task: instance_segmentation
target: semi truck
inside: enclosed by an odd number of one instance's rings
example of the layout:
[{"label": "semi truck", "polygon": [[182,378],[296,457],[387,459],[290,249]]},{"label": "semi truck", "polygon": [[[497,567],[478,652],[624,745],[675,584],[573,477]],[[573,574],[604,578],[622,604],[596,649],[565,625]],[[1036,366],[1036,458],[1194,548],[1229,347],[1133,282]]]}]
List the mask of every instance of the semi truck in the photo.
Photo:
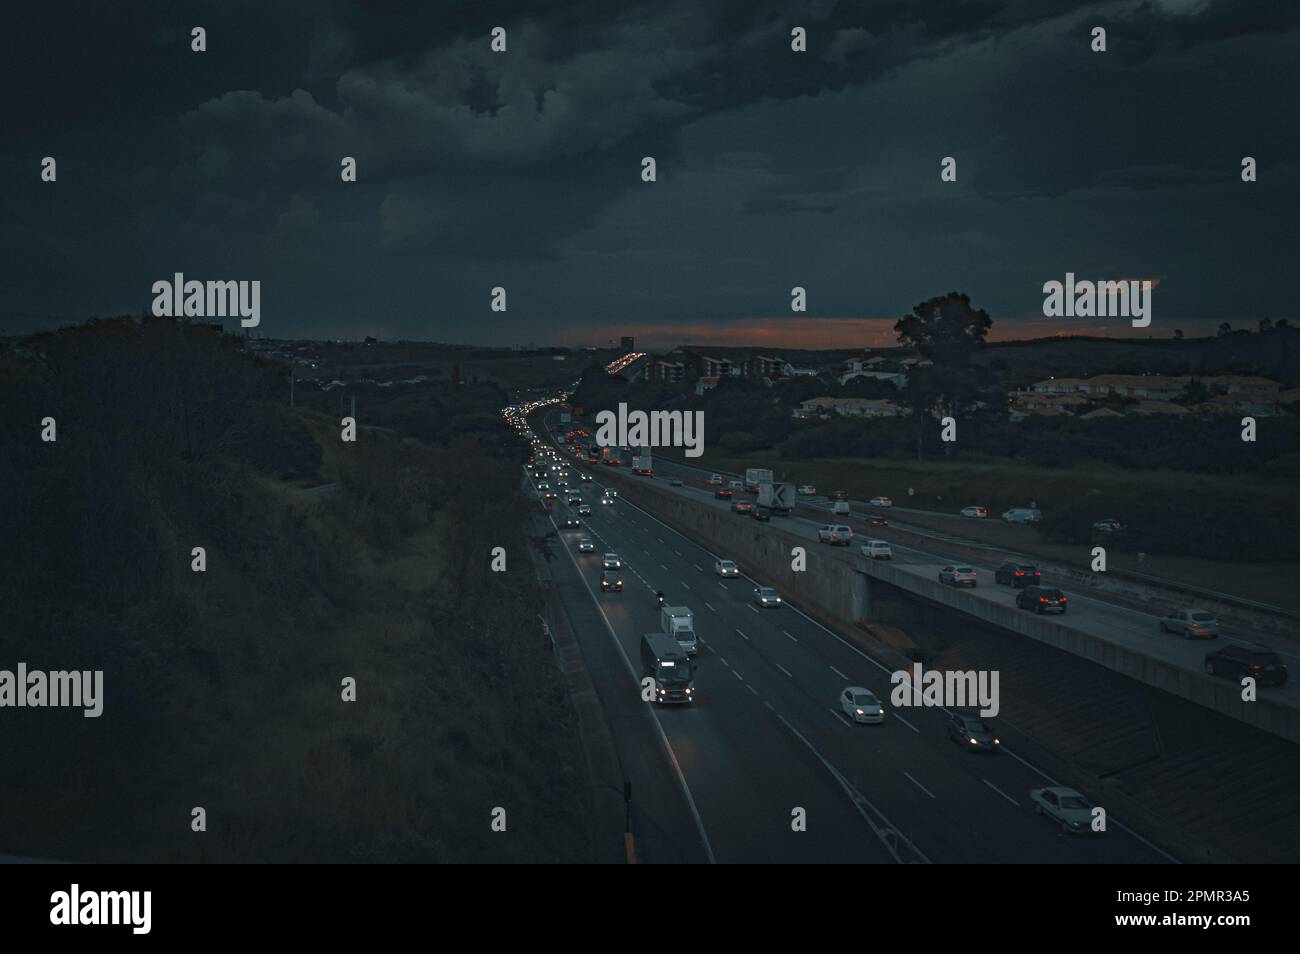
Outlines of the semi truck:
[{"label": "semi truck", "polygon": [[664,635],[672,637],[676,640],[683,651],[690,655],[695,655],[697,651],[697,640],[693,625],[693,613],[688,607],[664,605],[661,610],[661,630]]},{"label": "semi truck", "polygon": [[770,510],[774,515],[788,515],[795,505],[795,489],[792,485],[785,483],[764,482],[759,484],[758,489],[757,506]]},{"label": "semi truck", "polygon": [[652,454],[650,448],[641,448],[633,455],[632,462],[632,468],[634,473],[640,475],[653,476],[653,467]]},{"label": "semi truck", "polygon": [[611,466],[618,466],[621,462],[621,452],[619,448],[615,447],[603,447],[601,450],[601,460],[603,464]]},{"label": "semi truck", "polygon": [[661,704],[690,703],[693,699],[693,669],[690,659],[674,638],[661,633],[643,634],[641,645],[641,656],[643,675],[654,680],[654,701]]},{"label": "semi truck", "polygon": [[772,470],[763,468],[747,468],[745,472],[744,484],[746,490],[753,491],[757,491],[762,483],[774,483],[774,476]]}]

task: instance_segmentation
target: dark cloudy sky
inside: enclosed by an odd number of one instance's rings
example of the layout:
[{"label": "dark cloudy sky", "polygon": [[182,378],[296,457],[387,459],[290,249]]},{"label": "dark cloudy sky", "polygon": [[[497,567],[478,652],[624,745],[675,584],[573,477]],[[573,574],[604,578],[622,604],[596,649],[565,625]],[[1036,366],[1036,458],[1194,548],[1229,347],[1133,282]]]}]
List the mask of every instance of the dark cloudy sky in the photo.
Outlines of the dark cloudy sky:
[{"label": "dark cloudy sky", "polygon": [[[1286,0],[1154,0],[1083,4],[1061,0],[633,2],[168,2],[7,4],[0,42],[5,105],[0,112],[0,333],[18,333],[148,307],[152,282],[172,276],[262,281],[262,333],[275,337],[397,337],[483,343],[593,343],[632,332],[648,343],[882,344],[891,320],[928,296],[963,290],[995,318],[995,335],[1057,332],[1064,324],[1041,319],[1042,283],[1061,278],[1157,278],[1151,334],[1296,315],[1300,5]],[[790,286],[808,288],[808,315],[789,314]],[[1078,319],[1067,329],[1124,333],[1123,325]],[[358,158],[359,182],[339,182],[342,156]],[[57,157],[58,183],[40,182],[40,158]],[[493,285],[508,289],[508,313],[488,310]],[[791,27],[807,28],[809,53],[790,52]],[[1089,31],[1107,27],[1109,53],[1091,53]],[[941,157],[957,157],[958,182],[940,183]],[[640,182],[640,158],[657,158],[659,182]],[[507,28],[509,53],[490,52],[489,31]],[[1258,159],[1259,182],[1240,182],[1240,159]],[[208,52],[190,52],[192,26],[208,29]]]}]

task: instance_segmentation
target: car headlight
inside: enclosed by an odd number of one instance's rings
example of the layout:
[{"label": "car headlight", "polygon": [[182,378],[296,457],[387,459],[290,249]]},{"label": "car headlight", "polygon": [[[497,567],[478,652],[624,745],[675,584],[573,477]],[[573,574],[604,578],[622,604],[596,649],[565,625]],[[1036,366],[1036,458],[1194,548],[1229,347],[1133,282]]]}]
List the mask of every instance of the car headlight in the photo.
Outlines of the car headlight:
[{"label": "car headlight", "polygon": [[856,714],[859,715],[865,715],[865,714],[864,710],[860,709],[856,709]]},{"label": "car headlight", "polygon": [[974,745],[978,743],[976,739],[972,738],[970,740],[969,738],[969,743]]}]

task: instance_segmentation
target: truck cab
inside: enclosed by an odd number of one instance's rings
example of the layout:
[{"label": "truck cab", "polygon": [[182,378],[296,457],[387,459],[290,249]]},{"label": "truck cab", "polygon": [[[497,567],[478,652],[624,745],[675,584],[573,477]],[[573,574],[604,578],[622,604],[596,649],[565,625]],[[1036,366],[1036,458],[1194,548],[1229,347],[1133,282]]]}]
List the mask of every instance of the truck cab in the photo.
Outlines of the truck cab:
[{"label": "truck cab", "polygon": [[659,633],[644,634],[641,643],[642,675],[654,679],[654,701],[659,704],[690,703],[693,699],[693,666],[688,656],[672,637]]}]

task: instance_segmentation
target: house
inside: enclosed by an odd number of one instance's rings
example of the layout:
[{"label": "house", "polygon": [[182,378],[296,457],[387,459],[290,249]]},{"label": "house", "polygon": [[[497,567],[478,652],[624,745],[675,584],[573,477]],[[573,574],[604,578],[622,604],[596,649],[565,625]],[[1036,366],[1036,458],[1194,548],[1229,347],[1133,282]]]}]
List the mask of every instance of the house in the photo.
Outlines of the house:
[{"label": "house", "polygon": [[905,416],[910,413],[910,409],[885,399],[845,398],[823,396],[803,401],[793,412],[795,419],[807,419],[811,417],[826,417],[832,414],[849,417],[884,418]]},{"label": "house", "polygon": [[702,395],[707,391],[716,388],[719,382],[718,376],[703,376],[696,381],[695,390],[697,396]]},{"label": "house", "polygon": [[1123,418],[1125,414],[1108,407],[1101,407],[1078,416],[1085,420],[1108,419]]},{"label": "house", "polygon": [[816,369],[796,367],[787,362],[783,366],[782,371],[785,377],[816,377],[819,373]]},{"label": "house", "polygon": [[786,362],[782,359],[774,357],[758,355],[752,355],[741,364],[742,373],[746,378],[775,380],[782,377]]},{"label": "house", "polygon": [[684,363],[679,361],[671,361],[660,358],[656,358],[646,369],[646,378],[650,381],[668,383],[680,383],[686,378],[686,367]]},{"label": "house", "polygon": [[1168,401],[1146,400],[1140,402],[1132,409],[1133,413],[1144,415],[1158,414],[1183,415],[1189,413],[1188,407]]}]

